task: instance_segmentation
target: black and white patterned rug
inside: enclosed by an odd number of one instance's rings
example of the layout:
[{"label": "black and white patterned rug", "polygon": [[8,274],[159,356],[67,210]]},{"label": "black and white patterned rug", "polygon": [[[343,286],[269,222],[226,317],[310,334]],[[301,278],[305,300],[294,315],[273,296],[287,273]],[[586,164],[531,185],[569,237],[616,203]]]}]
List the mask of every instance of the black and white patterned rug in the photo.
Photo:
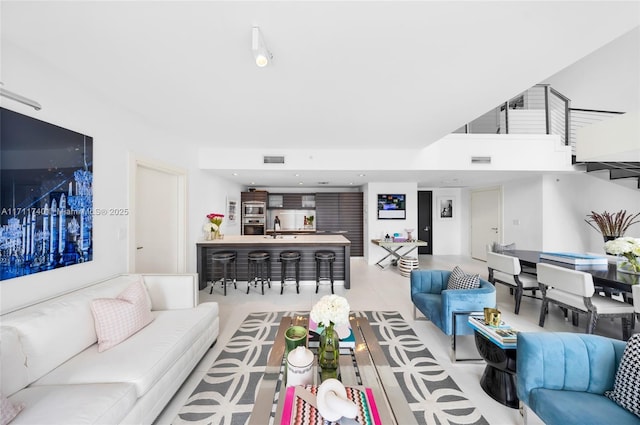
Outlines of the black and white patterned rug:
[{"label": "black and white patterned rug", "polygon": [[[308,315],[308,312],[270,312],[249,314],[235,333],[180,411],[172,424],[209,424],[244,425],[248,420],[252,410],[256,393],[282,316]],[[450,376],[436,361],[433,356],[398,312],[378,312],[367,311],[354,313],[358,316],[366,316],[371,324],[390,365],[419,424],[467,424],[482,425],[488,423],[478,410],[467,398]]]}]

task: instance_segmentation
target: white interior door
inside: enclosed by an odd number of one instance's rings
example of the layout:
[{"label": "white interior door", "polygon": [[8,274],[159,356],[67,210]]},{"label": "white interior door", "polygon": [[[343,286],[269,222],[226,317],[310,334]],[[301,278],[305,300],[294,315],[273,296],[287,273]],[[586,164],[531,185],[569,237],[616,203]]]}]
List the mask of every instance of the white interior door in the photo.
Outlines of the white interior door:
[{"label": "white interior door", "polygon": [[185,254],[184,246],[185,234],[184,215],[185,217],[184,175],[177,171],[136,161],[135,166],[135,194],[132,200],[135,212],[132,239],[135,243],[131,269],[134,273],[179,273],[184,272]]},{"label": "white interior door", "polygon": [[501,222],[502,210],[502,195],[500,187],[491,189],[471,191],[471,256],[476,259],[486,261],[486,245],[495,242],[500,242],[502,239],[502,226]]}]

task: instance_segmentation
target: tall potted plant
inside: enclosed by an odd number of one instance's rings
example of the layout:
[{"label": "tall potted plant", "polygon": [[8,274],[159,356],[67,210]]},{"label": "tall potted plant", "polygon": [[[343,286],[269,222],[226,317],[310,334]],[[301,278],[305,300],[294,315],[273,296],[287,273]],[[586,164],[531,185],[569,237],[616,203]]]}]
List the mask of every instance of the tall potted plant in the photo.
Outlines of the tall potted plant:
[{"label": "tall potted plant", "polygon": [[602,234],[604,241],[613,240],[624,235],[627,229],[632,225],[639,222],[640,213],[632,214],[627,214],[627,210],[620,210],[620,211],[612,213],[605,211],[602,213],[597,213],[592,210],[585,220],[590,226]]}]

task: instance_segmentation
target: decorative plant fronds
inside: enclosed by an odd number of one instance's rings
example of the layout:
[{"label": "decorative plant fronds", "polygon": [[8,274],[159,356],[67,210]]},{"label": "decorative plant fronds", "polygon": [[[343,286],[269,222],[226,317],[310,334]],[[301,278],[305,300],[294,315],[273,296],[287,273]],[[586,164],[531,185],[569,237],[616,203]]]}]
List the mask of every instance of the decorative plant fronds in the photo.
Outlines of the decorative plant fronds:
[{"label": "decorative plant fronds", "polygon": [[617,237],[623,236],[628,228],[632,225],[640,222],[640,213],[632,214],[627,214],[627,210],[620,210],[620,211],[612,213],[605,211],[602,213],[597,213],[592,211],[584,221],[604,236]]}]

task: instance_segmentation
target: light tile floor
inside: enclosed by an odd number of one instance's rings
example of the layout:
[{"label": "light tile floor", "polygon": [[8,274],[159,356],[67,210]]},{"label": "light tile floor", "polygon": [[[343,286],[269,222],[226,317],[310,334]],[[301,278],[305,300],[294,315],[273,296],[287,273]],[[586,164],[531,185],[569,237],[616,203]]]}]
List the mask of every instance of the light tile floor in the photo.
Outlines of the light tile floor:
[{"label": "light tile floor", "polygon": [[[410,299],[409,278],[402,277],[395,266],[382,270],[374,265],[369,265],[361,258],[351,259],[351,290],[346,290],[343,286],[335,285],[335,293],[347,297],[352,310],[397,311],[413,326],[414,330],[443,367],[478,408],[490,424],[522,424],[522,418],[518,409],[510,409],[498,403],[484,393],[479,383],[485,365],[480,362],[452,363],[450,357],[450,340],[436,326],[422,318],[414,320],[413,306]],[[220,286],[215,287],[213,295],[209,295],[209,288],[200,292],[200,302],[217,301],[220,308],[220,334],[216,344],[205,356],[157,420],[155,424],[170,424],[179,410],[244,318],[251,312],[292,310],[309,310],[320,297],[330,293],[329,285],[322,285],[315,295],[315,284],[311,282],[301,285],[300,294],[296,294],[294,286],[285,286],[284,295],[280,295],[280,283],[276,283],[261,296],[259,289],[253,289],[246,295],[246,282],[240,282],[236,291],[229,285],[226,298]],[[505,321],[521,331],[553,331],[584,332],[586,318],[582,315],[579,329],[564,319],[562,312],[557,307],[551,307],[544,329],[537,326],[541,301],[523,296],[520,315],[513,314],[514,302],[506,285],[497,285],[498,306]],[[437,256],[421,255],[420,259],[420,269],[437,269],[450,270],[457,264],[467,273],[479,273],[483,278],[487,278],[486,263],[466,257],[456,256]],[[595,333],[616,338],[621,338],[621,326],[619,320],[600,319]],[[473,350],[473,344],[470,337],[465,348]],[[464,345],[462,350],[458,357],[465,357]]]}]

